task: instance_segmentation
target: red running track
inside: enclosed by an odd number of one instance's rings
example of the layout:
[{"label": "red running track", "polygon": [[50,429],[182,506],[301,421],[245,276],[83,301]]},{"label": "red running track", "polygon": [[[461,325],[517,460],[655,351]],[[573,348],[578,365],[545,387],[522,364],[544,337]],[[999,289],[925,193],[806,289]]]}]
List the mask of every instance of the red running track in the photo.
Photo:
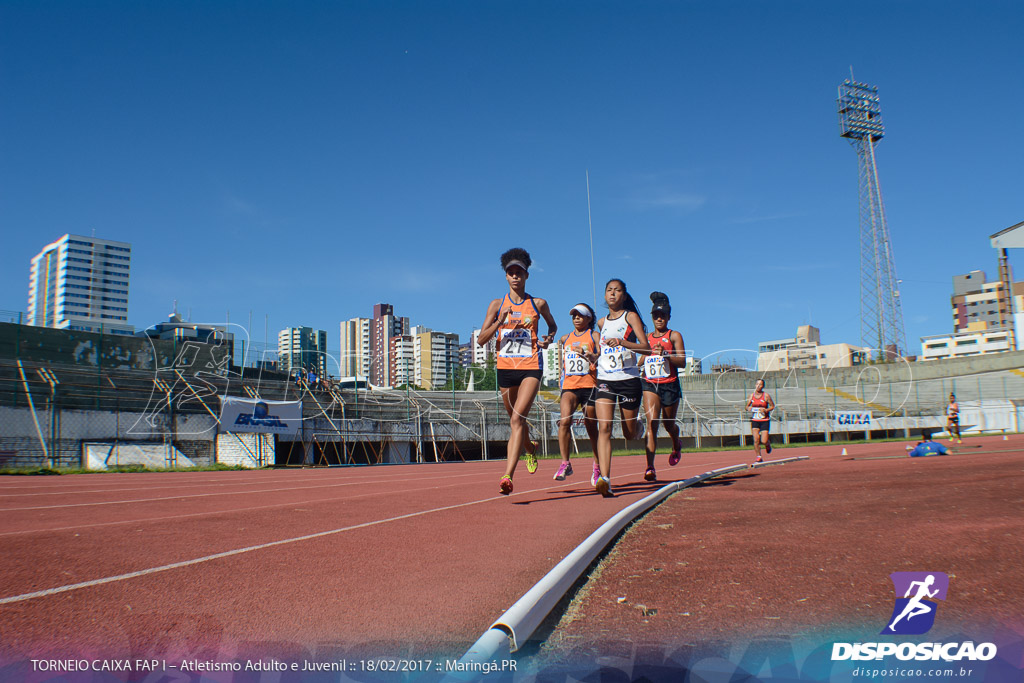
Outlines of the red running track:
[{"label": "red running track", "polygon": [[558,461],[546,460],[534,476],[519,467],[512,496],[496,495],[504,461],[312,470],[81,475],[53,477],[0,477],[0,658],[7,663],[33,657],[183,658],[298,657],[321,659],[344,653],[396,656],[459,655],[509,606],[610,516],[668,482],[749,460],[750,452],[689,454],[673,469],[659,456],[660,483],[643,482],[643,456],[616,457],[613,464],[614,499],[597,497],[589,485],[591,459],[574,459],[576,474],[563,483],[551,480]]}]

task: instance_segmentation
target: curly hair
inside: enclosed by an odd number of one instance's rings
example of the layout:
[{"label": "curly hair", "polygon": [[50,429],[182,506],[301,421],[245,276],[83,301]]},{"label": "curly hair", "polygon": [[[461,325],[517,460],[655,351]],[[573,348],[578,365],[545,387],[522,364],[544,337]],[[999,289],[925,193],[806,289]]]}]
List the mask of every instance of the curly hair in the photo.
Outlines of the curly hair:
[{"label": "curly hair", "polygon": [[529,254],[525,249],[519,248],[512,248],[503,253],[500,258],[501,264],[503,270],[507,269],[508,264],[513,261],[519,261],[525,264],[527,271],[532,264],[532,260]]}]

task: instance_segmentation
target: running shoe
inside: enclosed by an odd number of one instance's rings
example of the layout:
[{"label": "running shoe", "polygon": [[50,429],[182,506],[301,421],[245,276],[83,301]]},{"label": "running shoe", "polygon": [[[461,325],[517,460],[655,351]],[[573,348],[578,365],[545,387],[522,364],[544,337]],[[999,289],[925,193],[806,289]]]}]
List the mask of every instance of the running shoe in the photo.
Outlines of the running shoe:
[{"label": "running shoe", "polygon": [[561,481],[565,480],[566,477],[572,475],[573,473],[572,467],[570,461],[563,461],[560,465],[556,473],[553,478],[554,480]]},{"label": "running shoe", "polygon": [[499,486],[500,488],[500,493],[503,495],[509,495],[513,490],[513,486],[512,477],[506,475],[501,478]]},{"label": "running shoe", "polygon": [[766,443],[766,453],[770,455],[772,451],[772,446],[770,441],[769,441],[767,442]]},{"label": "running shoe", "polygon": [[526,466],[528,473],[532,474],[536,472],[538,468],[538,463],[536,455],[533,453],[526,453],[525,458]]},{"label": "running shoe", "polygon": [[760,463],[764,461],[763,460],[762,456],[758,455],[754,462],[756,463]]},{"label": "running shoe", "polygon": [[669,457],[668,462],[669,466],[676,466],[680,462],[681,456],[681,452],[677,449],[672,451]]},{"label": "running shoe", "polygon": [[644,474],[644,480],[652,482],[657,480],[656,472],[654,468],[648,468]]},{"label": "running shoe", "polygon": [[596,487],[597,483],[601,476],[599,466],[595,463],[593,466],[592,476],[591,481],[591,485]]},{"label": "running shoe", "polygon": [[958,444],[962,444],[962,439],[958,439],[957,442]]},{"label": "running shoe", "polygon": [[598,480],[595,486],[596,490],[604,497],[613,497],[613,495],[610,486],[610,480],[606,477],[598,477]]}]

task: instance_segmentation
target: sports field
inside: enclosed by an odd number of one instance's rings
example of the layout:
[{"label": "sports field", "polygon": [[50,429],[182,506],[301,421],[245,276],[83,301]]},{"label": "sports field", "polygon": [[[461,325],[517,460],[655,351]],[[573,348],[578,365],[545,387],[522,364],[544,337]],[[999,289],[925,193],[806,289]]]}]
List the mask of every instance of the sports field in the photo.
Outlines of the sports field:
[{"label": "sports field", "polygon": [[[749,462],[750,451],[688,453],[673,469],[659,456],[659,483],[643,482],[643,456],[618,456],[613,461],[614,498],[603,499],[590,488],[588,458],[574,459],[576,473],[563,483],[551,480],[557,461],[543,460],[538,474],[518,473],[511,497],[497,495],[502,461],[286,471],[155,473],[0,478],[0,648],[2,680],[54,680],[56,674],[34,670],[30,660],[154,660],[179,668],[184,661],[233,662],[255,659],[307,662],[373,657],[430,659],[457,658],[514,602],[608,518],[666,484],[721,467]],[[933,571],[949,573],[952,588],[935,629],[983,628],[1022,634],[1024,436],[968,438],[953,456],[910,459],[899,442],[828,446],[776,449],[770,457],[809,456],[808,460],[735,473],[675,493],[625,533],[591,578],[518,654],[519,677],[532,667],[601,666],[602,659],[642,661],[714,642],[850,631],[877,635],[893,606],[892,571]],[[137,669],[102,680],[147,680]],[[92,680],[87,672],[61,673],[65,680]],[[190,681],[202,674],[176,671]]]}]

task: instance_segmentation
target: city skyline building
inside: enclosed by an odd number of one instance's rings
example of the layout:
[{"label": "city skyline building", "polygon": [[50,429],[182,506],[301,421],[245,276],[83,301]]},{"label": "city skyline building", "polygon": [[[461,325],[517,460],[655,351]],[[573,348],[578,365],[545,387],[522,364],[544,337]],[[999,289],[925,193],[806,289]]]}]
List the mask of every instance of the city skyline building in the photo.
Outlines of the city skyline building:
[{"label": "city skyline building", "polygon": [[392,345],[391,341],[395,337],[409,334],[409,318],[395,316],[392,304],[378,303],[373,306],[373,317],[371,321],[371,336],[370,340],[371,358],[369,378],[372,385],[384,387],[393,385],[391,354]]},{"label": "city skyline building", "polygon": [[28,301],[28,325],[78,331],[101,332],[126,335],[134,334],[134,326],[127,324],[131,255],[131,247],[129,243],[75,235],[69,233],[48,244],[31,260]]},{"label": "city skyline building", "polygon": [[289,327],[280,331],[278,337],[278,366],[281,371],[290,374],[300,369],[306,372],[314,372],[320,378],[328,376],[327,349],[327,333],[323,330],[318,330],[308,327]]},{"label": "city skyline building", "polygon": [[371,350],[371,334],[372,322],[370,318],[355,317],[340,323],[340,355],[339,362],[341,369],[341,376],[369,378],[372,357]]},{"label": "city skyline building", "polygon": [[434,331],[423,326],[415,326],[410,330],[413,341],[414,379],[416,385],[427,390],[433,390],[445,385],[456,368],[460,367],[459,352],[459,334]]}]

